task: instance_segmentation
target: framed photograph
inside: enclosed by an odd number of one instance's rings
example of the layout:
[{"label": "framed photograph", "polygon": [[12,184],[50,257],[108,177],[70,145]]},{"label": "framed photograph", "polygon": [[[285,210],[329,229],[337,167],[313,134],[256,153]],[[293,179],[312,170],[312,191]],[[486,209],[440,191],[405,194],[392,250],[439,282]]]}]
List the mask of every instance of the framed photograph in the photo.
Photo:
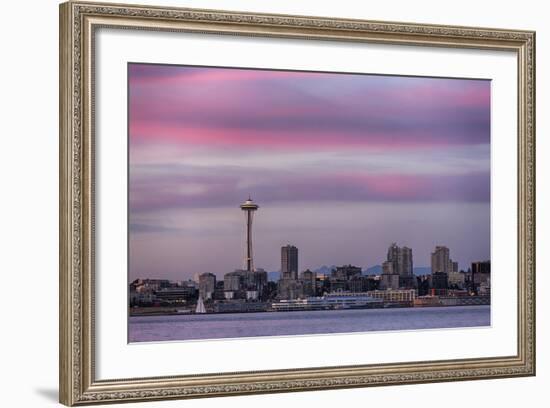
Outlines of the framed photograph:
[{"label": "framed photograph", "polygon": [[524,376],[535,375],[535,32],[525,31],[142,6],[70,2],[60,5],[60,402],[73,405]]}]

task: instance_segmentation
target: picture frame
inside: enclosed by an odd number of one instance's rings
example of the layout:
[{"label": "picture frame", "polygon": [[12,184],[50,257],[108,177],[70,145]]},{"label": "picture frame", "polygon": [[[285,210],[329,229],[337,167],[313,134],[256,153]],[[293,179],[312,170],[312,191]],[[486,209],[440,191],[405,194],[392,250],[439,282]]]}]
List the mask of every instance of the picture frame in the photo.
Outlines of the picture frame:
[{"label": "picture frame", "polygon": [[[71,1],[60,5],[60,251],[59,255],[60,311],[59,349],[60,359],[60,402],[66,405],[206,397],[403,384],[528,376],[535,374],[535,33],[531,31],[465,27],[282,15]],[[101,28],[149,33],[193,33],[235,36],[239,38],[262,38],[311,41],[321,40],[345,44],[373,44],[399,47],[406,46],[433,47],[457,52],[461,50],[487,50],[513,53],[517,62],[517,142],[517,213],[506,215],[517,219],[517,268],[511,267],[517,275],[517,352],[511,355],[495,355],[490,357],[325,366],[246,371],[198,373],[179,375],[97,379],[96,313],[97,293],[96,210],[96,193],[102,187],[96,176],[97,153],[96,92],[96,34]]]}]

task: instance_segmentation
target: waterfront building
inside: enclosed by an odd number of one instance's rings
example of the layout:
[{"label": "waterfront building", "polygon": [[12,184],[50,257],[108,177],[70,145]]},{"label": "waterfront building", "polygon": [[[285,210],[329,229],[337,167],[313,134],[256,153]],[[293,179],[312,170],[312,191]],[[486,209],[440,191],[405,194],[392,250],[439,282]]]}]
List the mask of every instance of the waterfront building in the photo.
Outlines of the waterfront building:
[{"label": "waterfront building", "polygon": [[432,273],[432,278],[431,287],[437,291],[446,290],[448,289],[448,274],[445,272],[434,272],[436,273]]},{"label": "waterfront building", "polygon": [[362,276],[362,269],[358,267],[349,264],[334,268],[331,272],[329,280],[330,284],[329,287],[331,292],[344,292],[350,290],[350,282],[353,280],[360,279]]},{"label": "waterfront building", "polygon": [[370,291],[379,290],[380,288],[380,276],[374,275],[369,275],[365,277],[366,282],[366,286],[365,291]]},{"label": "waterfront building", "polygon": [[490,274],[491,268],[490,261],[485,261],[473,262],[471,268],[471,275],[470,279],[471,289],[473,293],[479,293],[482,285],[483,285],[483,289],[486,293],[490,292]]},{"label": "waterfront building", "polygon": [[258,300],[260,295],[258,291],[256,290],[246,290],[246,300]]},{"label": "waterfront building", "polygon": [[142,292],[130,291],[129,299],[130,307],[139,306],[152,306],[156,300],[156,296],[151,292]]},{"label": "waterfront building", "polygon": [[277,294],[277,299],[295,299],[302,298],[304,294],[303,284],[301,280],[293,279],[281,279],[278,281]]},{"label": "waterfront building", "polygon": [[198,290],[198,281],[199,280],[195,281],[191,279],[189,279],[184,281],[180,281],[174,286],[181,287],[185,287],[194,288]]},{"label": "waterfront building", "polygon": [[267,284],[268,279],[266,270],[259,268],[253,271],[243,270],[235,270],[224,275],[224,292],[233,292],[230,294],[226,294],[225,298],[232,298],[247,297],[246,291],[253,291],[258,293],[258,297],[262,296],[263,291]]},{"label": "waterfront building", "polygon": [[348,287],[347,289],[351,292],[364,292],[370,290],[374,290],[375,288],[373,285],[374,281],[372,278],[365,276],[353,276],[348,282]]},{"label": "waterfront building", "polygon": [[167,288],[163,288],[155,292],[155,298],[162,304],[178,305],[187,303],[190,300],[196,299],[196,288],[180,287],[169,287]]},{"label": "waterfront building", "polygon": [[235,271],[224,274],[224,290],[227,291],[233,291],[233,292],[241,290],[243,287],[244,275],[243,270],[235,270]]},{"label": "waterfront building", "polygon": [[272,311],[293,311],[316,310],[351,309],[359,309],[379,307],[383,307],[383,301],[364,294],[327,294],[321,297],[309,297],[301,299],[283,299],[271,304]]},{"label": "waterfront building", "polygon": [[470,294],[467,289],[450,289],[447,291],[447,295],[450,296],[460,297],[469,296]]},{"label": "waterfront building", "polygon": [[204,273],[199,276],[199,294],[203,300],[207,300],[212,299],[216,286],[216,276],[211,273]]},{"label": "waterfront building", "polygon": [[161,289],[170,287],[172,283],[168,280],[162,279],[136,279],[131,285],[133,286],[136,292],[143,293],[148,293],[156,291]]},{"label": "waterfront building", "polygon": [[350,265],[346,265],[337,267],[332,271],[331,278],[337,280],[341,280],[345,281],[349,280],[354,277],[361,276],[362,272],[362,268]]},{"label": "waterfront building", "polygon": [[442,305],[439,297],[437,296],[426,295],[424,296],[420,296],[415,299],[413,303],[415,308],[416,307],[433,307],[440,306]]},{"label": "waterfront building", "polygon": [[399,281],[400,277],[399,274],[382,274],[380,278],[380,289],[385,290],[396,290],[400,288]]},{"label": "waterfront building", "polygon": [[461,289],[465,288],[466,282],[466,274],[463,272],[449,272],[448,277],[448,283],[449,287],[456,287],[460,289]]},{"label": "waterfront building", "polygon": [[281,279],[298,279],[298,248],[292,245],[286,245],[281,248]]},{"label": "waterfront building", "polygon": [[315,284],[315,293],[318,295],[322,295],[325,293],[330,292],[330,278],[328,275],[324,274],[317,274]]},{"label": "waterfront building", "polygon": [[302,284],[303,288],[303,292],[304,296],[314,296],[316,293],[316,274],[310,270],[309,269],[307,270],[302,272],[301,277]]},{"label": "waterfront building", "polygon": [[431,253],[431,270],[432,274],[438,272],[449,273],[450,253],[449,249],[445,246],[436,246],[434,252]]},{"label": "waterfront building", "polygon": [[212,299],[217,300],[221,300],[225,299],[224,285],[224,281],[222,279],[221,281],[217,281],[215,285],[215,289],[213,295],[212,294]]},{"label": "waterfront building", "polygon": [[400,304],[404,306],[408,305],[412,306],[414,301],[416,297],[416,289],[401,289],[397,290],[383,290],[369,291],[365,294],[374,298],[381,299],[387,303]]},{"label": "waterfront building", "polygon": [[423,275],[417,278],[418,294],[419,296],[423,296],[427,295],[430,291],[431,283],[431,274],[429,275]]},{"label": "waterfront building", "polygon": [[324,295],[323,298],[327,299],[338,298],[344,299],[347,298],[367,298],[376,299],[379,301],[378,305],[393,306],[413,306],[413,303],[416,298],[416,289],[400,289],[398,290],[379,290],[360,292],[338,292],[336,293],[332,292]]},{"label": "waterfront building", "polygon": [[480,285],[481,284],[485,284],[489,282],[490,282],[490,274],[486,273],[475,273],[477,274],[472,273],[472,279],[473,283],[476,287]]},{"label": "waterfront building", "polygon": [[268,278],[267,273],[263,268],[259,268],[253,271],[242,271],[244,276],[243,281],[244,289],[247,290],[257,291],[257,292],[261,293],[267,284]]},{"label": "waterfront building", "polygon": [[477,295],[475,296],[439,296],[439,299],[442,306],[463,306],[486,305],[490,305],[490,296],[486,295]]},{"label": "waterfront building", "polygon": [[344,280],[340,280],[332,278],[331,278],[329,282],[329,291],[332,292],[343,292],[347,291],[348,286],[348,282]]},{"label": "waterfront building", "polygon": [[481,295],[489,296],[491,291],[490,278],[488,281],[480,283],[478,291],[478,294]]},{"label": "waterfront building", "polygon": [[258,312],[264,312],[268,310],[270,304],[266,302],[255,301],[235,300],[236,301],[220,302],[214,302],[213,309],[214,313],[235,313]]}]

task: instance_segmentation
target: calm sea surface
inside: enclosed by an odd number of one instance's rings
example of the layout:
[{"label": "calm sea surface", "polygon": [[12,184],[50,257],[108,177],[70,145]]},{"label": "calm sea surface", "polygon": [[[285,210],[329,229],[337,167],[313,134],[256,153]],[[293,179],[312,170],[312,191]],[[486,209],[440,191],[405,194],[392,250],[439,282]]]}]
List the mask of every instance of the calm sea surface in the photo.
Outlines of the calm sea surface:
[{"label": "calm sea surface", "polygon": [[441,307],[386,309],[338,310],[328,311],[298,312],[277,312],[226,314],[151,316],[129,317],[129,342],[227,338],[308,334],[341,333],[392,330],[405,330],[486,326],[490,326],[490,306],[460,306],[458,307]]}]

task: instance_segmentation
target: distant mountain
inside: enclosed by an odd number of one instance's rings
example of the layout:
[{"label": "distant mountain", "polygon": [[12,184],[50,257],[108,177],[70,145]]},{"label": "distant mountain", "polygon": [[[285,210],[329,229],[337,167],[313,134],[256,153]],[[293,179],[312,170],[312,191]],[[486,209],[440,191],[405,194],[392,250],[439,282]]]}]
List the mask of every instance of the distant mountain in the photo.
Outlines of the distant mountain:
[{"label": "distant mountain", "polygon": [[376,265],[366,268],[363,269],[363,275],[378,275],[382,273],[382,269],[381,265]]},{"label": "distant mountain", "polygon": [[[382,269],[381,265],[376,265],[363,269],[363,275],[378,275],[382,273]],[[431,267],[428,267],[423,266],[419,267],[413,267],[413,273],[416,275],[422,275],[431,274]]]},{"label": "distant mountain", "polygon": [[280,276],[280,272],[278,271],[267,272],[268,277],[268,281],[275,282],[276,282],[279,280]]},{"label": "distant mountain", "polygon": [[413,269],[413,273],[416,275],[424,275],[431,274],[431,267],[421,266],[423,267],[414,267]]},{"label": "distant mountain", "polygon": [[324,265],[318,268],[314,269],[313,268],[313,272],[320,274],[330,275],[332,271],[332,270],[336,268],[336,266],[334,265],[328,266]]},{"label": "distant mountain", "polygon": [[[375,265],[370,267],[362,269],[362,275],[379,275],[382,273],[382,269],[381,265]],[[324,265],[312,270],[314,273],[321,274],[330,275],[332,270],[337,267],[333,265],[331,266]],[[416,275],[422,275],[431,274],[431,267],[414,267],[412,272]],[[280,278],[280,271],[267,272],[268,276],[268,281],[277,282]]]}]

